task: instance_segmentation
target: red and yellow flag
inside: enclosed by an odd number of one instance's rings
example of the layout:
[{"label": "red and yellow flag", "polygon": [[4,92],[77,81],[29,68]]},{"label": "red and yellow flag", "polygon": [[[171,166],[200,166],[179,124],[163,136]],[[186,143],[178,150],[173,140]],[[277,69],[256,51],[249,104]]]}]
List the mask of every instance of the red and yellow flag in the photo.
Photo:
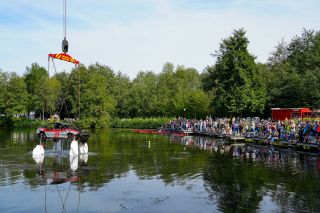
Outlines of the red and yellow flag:
[{"label": "red and yellow flag", "polygon": [[58,54],[49,54],[48,56],[52,58],[59,59],[65,61],[70,62],[74,64],[79,64],[80,62],[76,60],[76,59],[65,53],[60,53]]}]

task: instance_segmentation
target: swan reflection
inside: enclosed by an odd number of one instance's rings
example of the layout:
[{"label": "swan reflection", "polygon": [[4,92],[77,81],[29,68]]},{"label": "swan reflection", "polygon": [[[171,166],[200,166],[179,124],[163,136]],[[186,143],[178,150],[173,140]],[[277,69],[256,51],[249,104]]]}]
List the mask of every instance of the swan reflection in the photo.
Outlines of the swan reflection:
[{"label": "swan reflection", "polygon": [[80,142],[78,146],[78,141],[74,140],[70,143],[67,139],[59,139],[54,141],[49,149],[50,144],[46,144],[42,141],[40,141],[40,144],[35,147],[32,153],[32,156],[37,166],[37,172],[47,184],[61,184],[61,183],[78,181],[79,179],[77,175],[79,167],[87,166],[88,158],[88,145],[85,143],[81,143]]},{"label": "swan reflection", "polygon": [[[75,204],[77,211],[79,211],[81,188],[81,184],[80,177],[88,174],[87,170],[88,158],[88,144],[79,142],[75,140],[71,141],[64,139],[53,140],[53,143],[46,143],[40,140],[40,144],[36,146],[32,152],[32,156],[37,166],[37,173],[40,179],[41,185],[44,185],[44,201],[45,199],[44,208],[47,213],[47,197],[54,197],[56,193],[59,195],[60,199],[55,199],[57,209],[60,205],[62,212],[67,212],[67,208]],[[67,200],[69,201],[67,206]]]}]

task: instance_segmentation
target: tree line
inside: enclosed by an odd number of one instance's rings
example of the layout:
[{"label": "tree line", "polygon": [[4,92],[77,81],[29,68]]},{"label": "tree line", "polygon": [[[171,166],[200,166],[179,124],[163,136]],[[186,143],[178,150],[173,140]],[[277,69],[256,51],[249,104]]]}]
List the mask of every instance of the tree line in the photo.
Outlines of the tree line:
[{"label": "tree line", "polygon": [[46,69],[35,63],[28,67],[23,75],[19,76],[14,72],[5,72],[0,70],[0,115],[7,116],[35,113],[38,118],[47,118],[51,115],[57,113],[62,117],[87,119],[89,122],[107,124],[110,117],[128,118],[133,117],[175,117],[202,118],[208,115],[220,117],[225,116],[269,116],[270,107],[307,107],[316,108],[320,106],[320,91],[318,81],[320,77],[320,31],[303,29],[301,34],[293,37],[289,43],[282,41],[277,45],[266,63],[257,63],[255,56],[248,52],[249,40],[244,29],[233,30],[230,36],[222,40],[218,50],[213,54],[215,61],[214,65],[206,67],[202,73],[195,69],[179,65],[175,66],[171,63],[166,63],[163,67],[161,72],[142,71],[132,80],[123,73],[114,71],[109,67],[98,63],[87,66],[81,65],[70,72],[57,72],[51,77]]}]

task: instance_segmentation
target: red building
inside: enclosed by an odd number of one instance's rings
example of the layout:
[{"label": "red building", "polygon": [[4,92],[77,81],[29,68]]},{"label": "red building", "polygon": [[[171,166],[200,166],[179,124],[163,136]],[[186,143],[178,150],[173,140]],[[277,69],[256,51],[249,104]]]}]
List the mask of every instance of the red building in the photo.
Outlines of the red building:
[{"label": "red building", "polygon": [[314,111],[313,111],[309,108],[271,108],[272,114],[272,119],[275,120],[285,120],[287,117],[287,119],[300,118],[311,117]]}]

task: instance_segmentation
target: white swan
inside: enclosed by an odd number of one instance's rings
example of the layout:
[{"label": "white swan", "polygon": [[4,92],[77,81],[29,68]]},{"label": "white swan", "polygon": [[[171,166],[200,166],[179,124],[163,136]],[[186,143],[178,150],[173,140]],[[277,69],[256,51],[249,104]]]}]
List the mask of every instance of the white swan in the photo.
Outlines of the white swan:
[{"label": "white swan", "polygon": [[38,166],[41,166],[44,160],[44,155],[32,155],[32,156],[34,160]]},{"label": "white swan", "polygon": [[38,145],[33,149],[33,153],[32,151],[33,156],[37,156],[44,155],[44,150],[43,145]]},{"label": "white swan", "polygon": [[86,164],[88,161],[88,154],[86,153],[84,154],[80,154],[79,156],[80,162]]},{"label": "white swan", "polygon": [[82,154],[87,154],[88,152],[88,147],[87,143],[80,143],[79,146],[79,153]]},{"label": "white swan", "polygon": [[71,142],[69,154],[71,156],[77,155],[79,154],[79,150],[78,141],[74,140]]},{"label": "white swan", "polygon": [[70,155],[69,158],[70,164],[70,168],[72,171],[76,171],[78,168],[78,155]]}]

